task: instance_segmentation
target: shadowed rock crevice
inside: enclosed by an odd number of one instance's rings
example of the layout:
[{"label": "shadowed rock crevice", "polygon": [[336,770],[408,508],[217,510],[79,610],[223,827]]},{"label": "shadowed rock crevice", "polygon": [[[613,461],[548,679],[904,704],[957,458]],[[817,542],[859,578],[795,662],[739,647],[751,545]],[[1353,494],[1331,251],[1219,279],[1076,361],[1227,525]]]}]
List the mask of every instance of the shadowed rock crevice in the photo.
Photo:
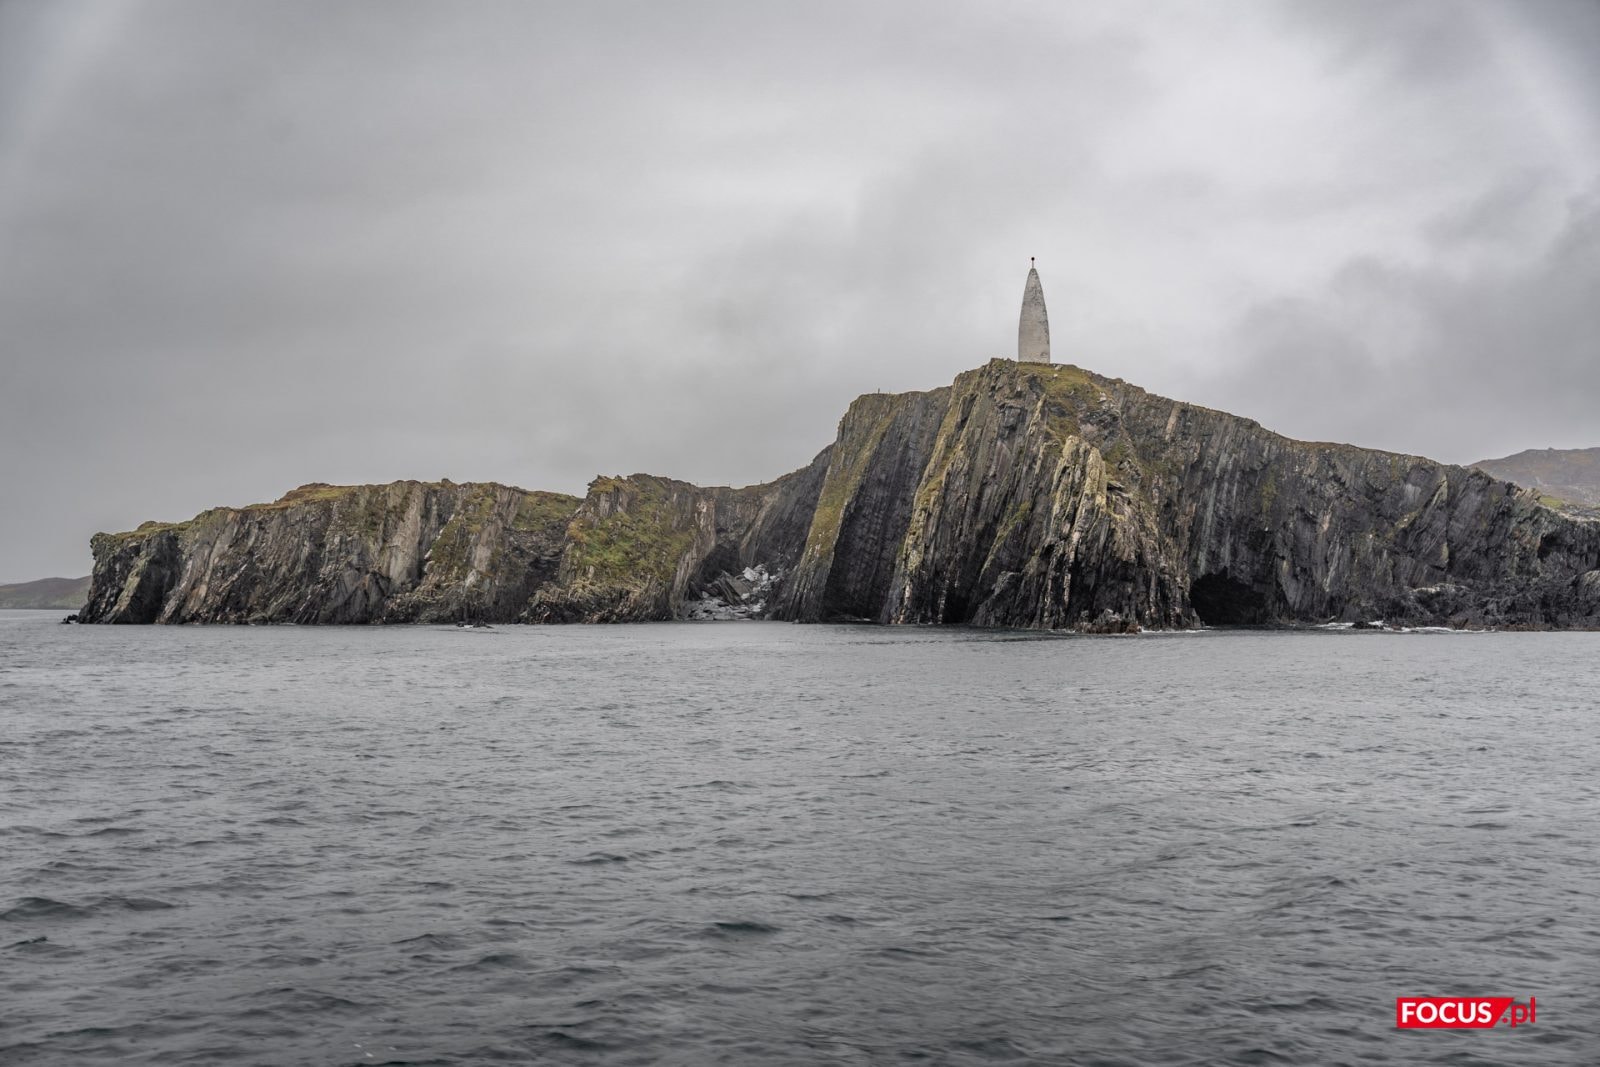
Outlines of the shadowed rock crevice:
[{"label": "shadowed rock crevice", "polygon": [[1191,602],[1198,617],[1205,624],[1211,626],[1238,625],[1261,625],[1272,621],[1275,615],[1268,597],[1260,591],[1223,573],[1203,575],[1192,584],[1190,592]]}]

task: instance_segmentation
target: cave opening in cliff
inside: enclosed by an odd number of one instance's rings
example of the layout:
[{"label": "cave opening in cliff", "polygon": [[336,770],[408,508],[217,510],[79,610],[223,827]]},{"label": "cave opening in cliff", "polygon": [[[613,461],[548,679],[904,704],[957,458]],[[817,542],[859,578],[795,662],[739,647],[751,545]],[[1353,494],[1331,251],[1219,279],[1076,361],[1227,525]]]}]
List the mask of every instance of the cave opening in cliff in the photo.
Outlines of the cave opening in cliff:
[{"label": "cave opening in cliff", "polygon": [[1220,574],[1207,574],[1196,580],[1190,588],[1190,599],[1193,609],[1205,625],[1260,625],[1271,621],[1272,613],[1267,597],[1251,586],[1231,577],[1225,572]]}]

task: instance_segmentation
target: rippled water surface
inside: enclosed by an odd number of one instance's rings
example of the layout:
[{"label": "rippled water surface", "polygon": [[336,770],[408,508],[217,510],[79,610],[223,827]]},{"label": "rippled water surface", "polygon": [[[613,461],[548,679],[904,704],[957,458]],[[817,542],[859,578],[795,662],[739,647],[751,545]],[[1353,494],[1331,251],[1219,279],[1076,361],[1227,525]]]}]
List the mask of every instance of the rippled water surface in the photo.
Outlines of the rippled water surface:
[{"label": "rippled water surface", "polygon": [[[60,627],[51,613],[0,614],[0,1061],[9,1064],[834,1064],[1593,1063],[1600,1059],[1600,634],[1213,633],[1100,639],[747,623],[551,629]],[[1537,996],[1537,1024],[1482,1032],[1395,1031],[1396,994]]]}]

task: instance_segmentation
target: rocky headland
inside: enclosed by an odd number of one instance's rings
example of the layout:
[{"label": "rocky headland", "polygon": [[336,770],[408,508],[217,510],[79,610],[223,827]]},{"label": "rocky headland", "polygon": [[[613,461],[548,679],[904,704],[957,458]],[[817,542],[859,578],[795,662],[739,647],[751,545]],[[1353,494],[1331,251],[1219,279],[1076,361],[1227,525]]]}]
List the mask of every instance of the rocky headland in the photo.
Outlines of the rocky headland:
[{"label": "rocky headland", "polygon": [[799,621],[854,620],[1110,632],[1218,625],[1389,621],[1401,625],[1545,628],[1600,627],[1600,523],[1555,510],[1534,493],[1480,471],[1382,451],[1286,439],[1247,419],[1173,400],[1070,366],[995,360],[934,391],[862,396],[847,410],[834,441],[805,468],[761,486],[708,488],[650,475],[596,478],[584,499],[487,483],[405,482],[374,486],[307,485],[270,504],[214,509],[189,520],[94,536],[95,567],[83,621],[356,623],[434,621],[588,622],[760,616]]},{"label": "rocky headland", "polygon": [[1557,510],[1585,518],[1600,518],[1600,447],[1581,449],[1532,449],[1497,459],[1479,461],[1472,465],[1495,477],[1538,491],[1541,502]]},{"label": "rocky headland", "polygon": [[77,609],[85,602],[91,582],[89,575],[79,578],[46,578],[33,581],[0,585],[0,609]]}]

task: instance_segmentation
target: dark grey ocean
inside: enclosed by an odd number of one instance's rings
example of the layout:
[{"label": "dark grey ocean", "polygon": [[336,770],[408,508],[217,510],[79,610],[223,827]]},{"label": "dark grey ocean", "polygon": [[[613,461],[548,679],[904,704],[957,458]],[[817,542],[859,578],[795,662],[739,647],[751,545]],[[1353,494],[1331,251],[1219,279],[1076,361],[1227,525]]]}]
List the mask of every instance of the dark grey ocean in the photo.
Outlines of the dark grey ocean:
[{"label": "dark grey ocean", "polygon": [[[59,626],[53,613],[0,612],[0,1064],[94,1064],[1556,1064],[1600,1061],[1600,634],[1201,633],[1110,638],[747,623],[548,628],[127,628]],[[1397,1031],[1394,997],[1414,994],[1537,997],[1536,1023],[1483,1031]]]}]

